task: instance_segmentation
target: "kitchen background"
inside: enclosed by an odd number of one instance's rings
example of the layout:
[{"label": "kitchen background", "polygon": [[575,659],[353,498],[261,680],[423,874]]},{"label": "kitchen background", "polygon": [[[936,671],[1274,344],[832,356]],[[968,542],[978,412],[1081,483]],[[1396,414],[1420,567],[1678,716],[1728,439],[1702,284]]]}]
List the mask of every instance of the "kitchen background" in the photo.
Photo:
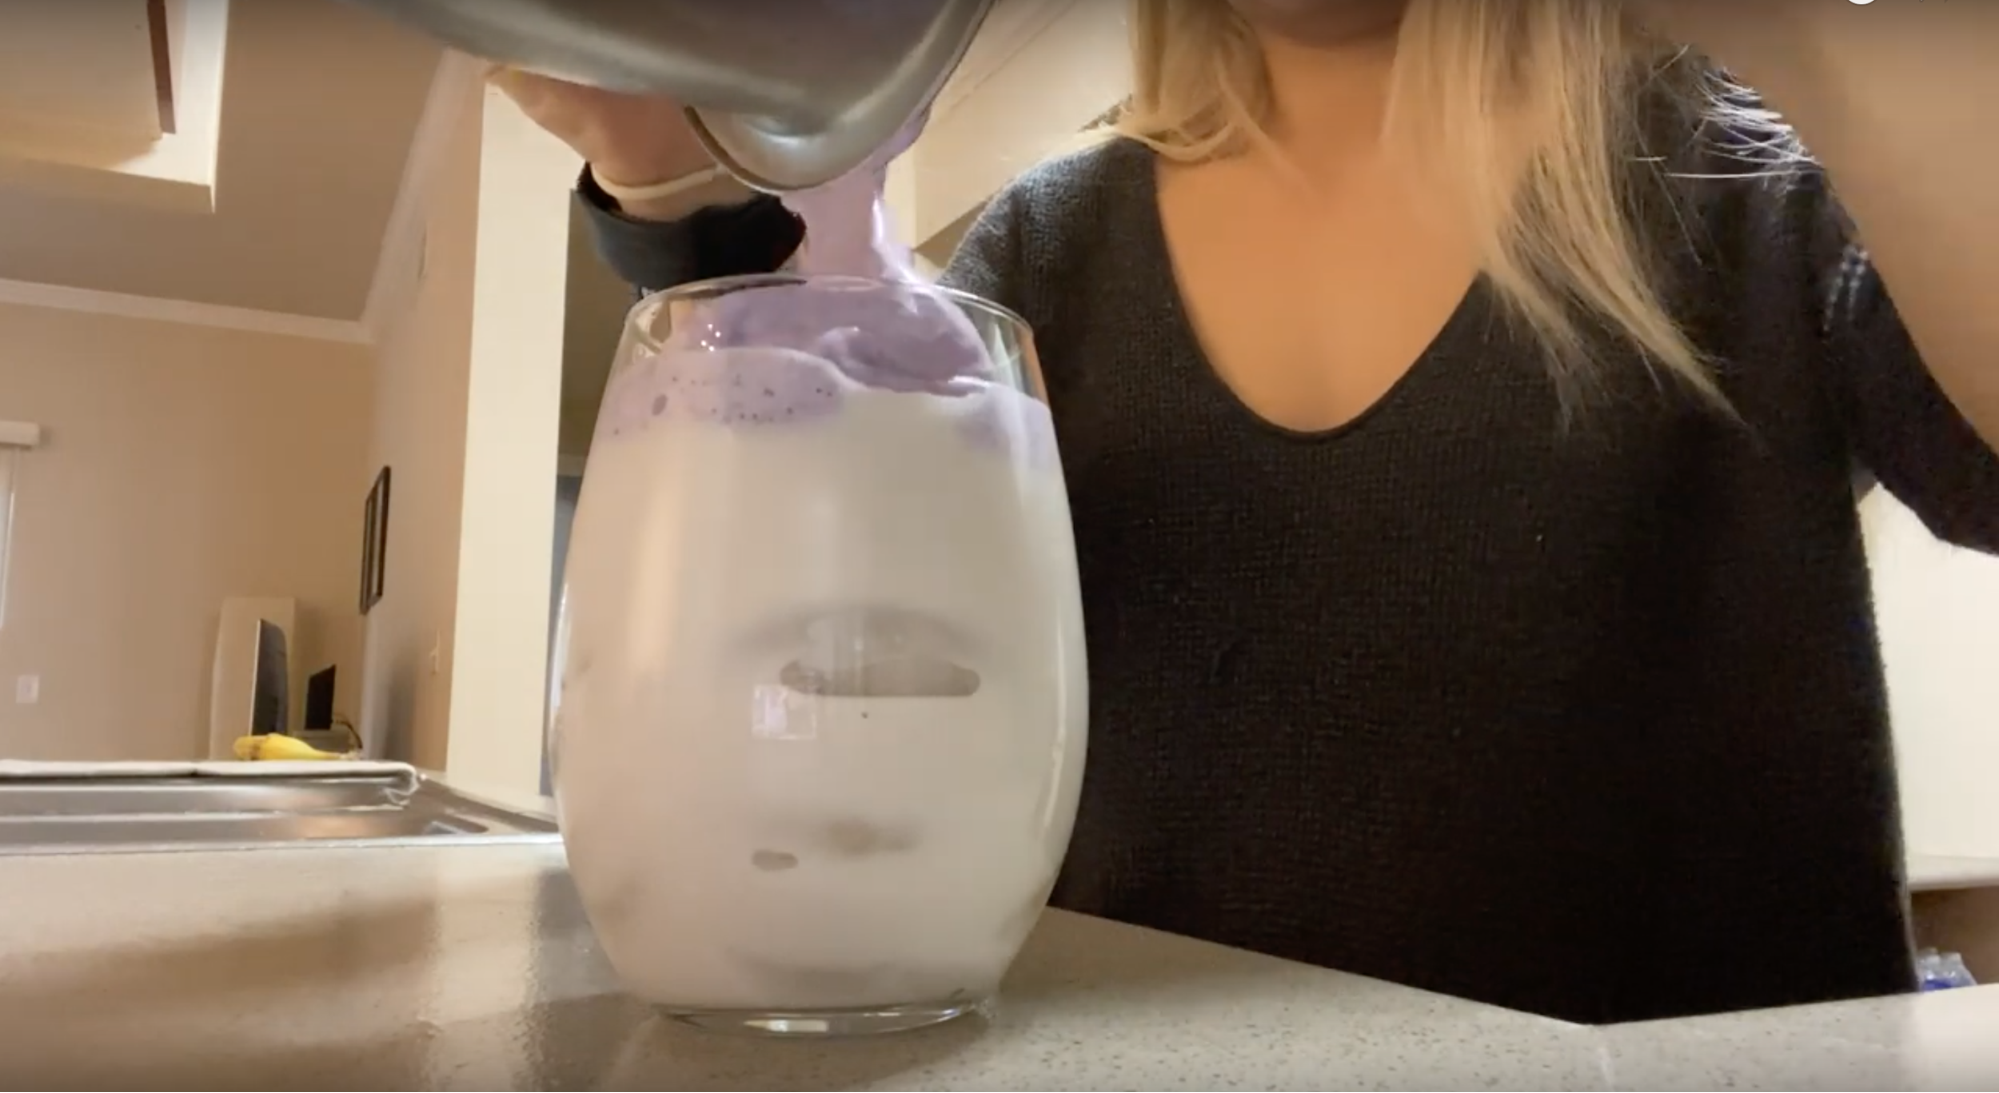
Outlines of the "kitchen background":
[{"label": "kitchen background", "polygon": [[[479,81],[479,68],[335,1],[111,0],[0,7],[0,531],[0,759],[191,759],[207,754],[211,665],[223,600],[246,595],[295,600],[294,676],[337,665],[336,711],[356,726],[369,751],[508,790],[539,786],[552,590],[594,415],[629,294],[594,258],[567,199],[578,163]],[[1911,851],[1941,859],[1999,859],[1999,561],[1941,547],[1889,497],[1865,503],[1889,667]],[[1116,6],[1070,0],[1006,0],[891,183],[900,226],[940,265],[982,201],[1016,171],[1066,144],[1120,95],[1123,30]],[[395,472],[383,600],[363,617],[357,606],[363,497],[382,466]]]}]

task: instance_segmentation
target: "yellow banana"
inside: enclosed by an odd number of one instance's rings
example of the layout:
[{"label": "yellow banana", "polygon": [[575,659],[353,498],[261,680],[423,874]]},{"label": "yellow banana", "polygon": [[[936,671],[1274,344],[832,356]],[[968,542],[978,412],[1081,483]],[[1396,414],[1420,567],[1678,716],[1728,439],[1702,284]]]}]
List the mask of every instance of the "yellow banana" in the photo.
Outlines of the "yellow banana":
[{"label": "yellow banana", "polygon": [[340,759],[339,755],[319,750],[294,737],[273,733],[240,737],[234,742],[233,751],[238,759],[266,761],[303,761]]}]

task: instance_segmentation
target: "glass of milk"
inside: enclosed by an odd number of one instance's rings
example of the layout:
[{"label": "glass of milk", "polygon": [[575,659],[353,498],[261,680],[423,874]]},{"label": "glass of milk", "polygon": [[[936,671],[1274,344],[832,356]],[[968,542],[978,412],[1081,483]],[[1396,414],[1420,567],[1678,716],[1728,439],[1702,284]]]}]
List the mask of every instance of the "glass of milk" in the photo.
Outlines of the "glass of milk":
[{"label": "glass of milk", "polygon": [[781,274],[696,283],[649,297],[631,312],[600,414],[571,537],[557,640],[561,666],[550,744],[562,831],[581,899],[611,964],[633,994],[696,1026],[799,1035],[836,1035],[922,1027],[977,1010],[989,1001],[1048,900],[1072,829],[1086,748],[1086,680],[1077,568],[1063,477],[1029,328],[998,305],[938,287],[854,278]]}]

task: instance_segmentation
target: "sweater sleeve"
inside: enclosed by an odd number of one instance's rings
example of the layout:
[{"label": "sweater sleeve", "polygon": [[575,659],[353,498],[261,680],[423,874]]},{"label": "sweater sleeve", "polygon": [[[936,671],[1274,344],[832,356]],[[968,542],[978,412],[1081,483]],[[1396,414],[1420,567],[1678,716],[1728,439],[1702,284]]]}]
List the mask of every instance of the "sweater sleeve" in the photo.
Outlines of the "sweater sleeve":
[{"label": "sweater sleeve", "polygon": [[1030,319],[1032,310],[1026,292],[1020,183],[1015,183],[992,198],[963,237],[941,279],[942,284],[996,303]]},{"label": "sweater sleeve", "polygon": [[1820,305],[1819,325],[1854,453],[1867,472],[1919,516],[1936,537],[1966,547],[1999,554],[1999,454],[1986,444],[1931,376],[1851,224],[1820,179],[1806,185],[1794,208],[1808,223],[1809,252]]},{"label": "sweater sleeve", "polygon": [[776,198],[761,195],[743,203],[701,209],[681,219],[661,222],[641,220],[624,215],[585,170],[578,182],[575,198],[591,228],[599,255],[613,271],[643,294],[709,278],[774,272],[786,263],[803,239],[803,226]]},{"label": "sweater sleeve", "polygon": [[[760,195],[744,203],[705,208],[673,221],[647,221],[625,216],[584,170],[574,196],[592,232],[598,254],[613,271],[642,294],[706,278],[773,272],[784,266],[803,240],[804,227],[776,198]],[[994,196],[966,234],[942,279],[944,284],[1023,312],[1020,224],[1014,187]]]}]

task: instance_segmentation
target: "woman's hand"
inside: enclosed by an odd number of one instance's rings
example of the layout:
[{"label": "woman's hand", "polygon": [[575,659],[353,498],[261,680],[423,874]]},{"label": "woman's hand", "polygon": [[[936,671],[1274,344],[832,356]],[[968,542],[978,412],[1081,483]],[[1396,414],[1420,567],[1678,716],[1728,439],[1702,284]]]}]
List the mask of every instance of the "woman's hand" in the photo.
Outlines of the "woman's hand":
[{"label": "woman's hand", "polygon": [[610,92],[500,66],[488,74],[488,80],[515,102],[529,118],[577,151],[600,181],[627,187],[640,187],[685,177],[712,167],[714,163],[696,139],[679,104],[667,99]]}]

